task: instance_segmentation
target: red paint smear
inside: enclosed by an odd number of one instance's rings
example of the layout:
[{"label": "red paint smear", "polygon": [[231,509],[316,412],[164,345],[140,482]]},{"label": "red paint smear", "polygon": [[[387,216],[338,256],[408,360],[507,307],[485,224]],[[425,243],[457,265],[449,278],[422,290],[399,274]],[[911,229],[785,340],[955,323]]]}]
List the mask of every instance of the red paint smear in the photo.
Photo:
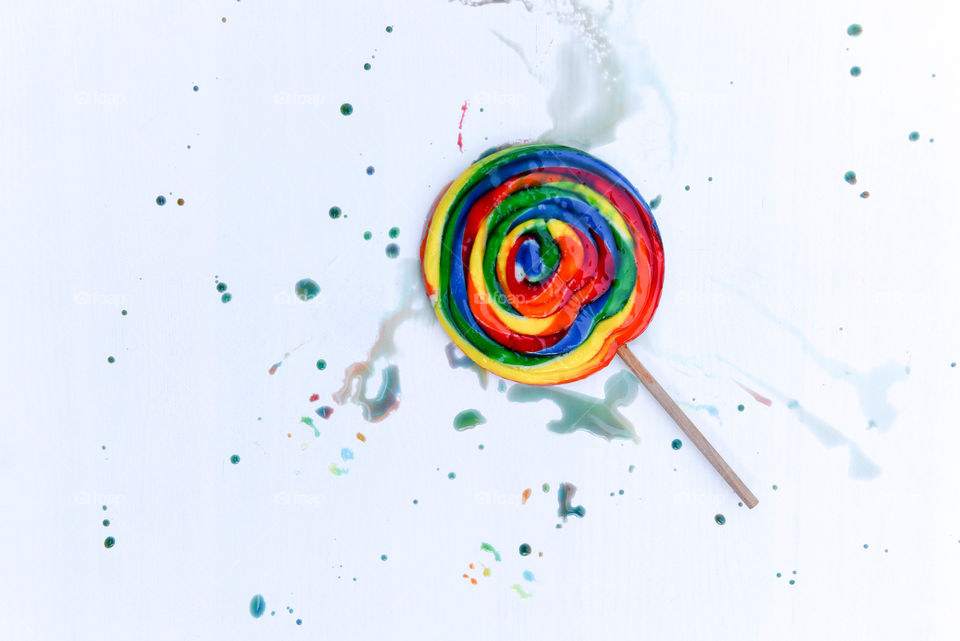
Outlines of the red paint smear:
[{"label": "red paint smear", "polygon": [[758,402],[768,407],[772,405],[772,401],[749,388],[744,385],[738,381],[735,380],[738,386],[747,392]]},{"label": "red paint smear", "polygon": [[462,104],[461,110],[462,112],[458,127],[458,131],[459,130],[457,143],[460,153],[463,153],[463,144],[462,129],[464,120],[468,107],[468,102],[466,101]]},{"label": "red paint smear", "polygon": [[522,504],[525,504],[530,497],[532,492],[530,488],[523,490],[522,497]]},{"label": "red paint smear", "polygon": [[279,363],[275,363],[273,366],[272,365],[268,371],[270,375],[274,375],[277,370],[282,364],[282,362],[277,362]]},{"label": "red paint smear", "polygon": [[314,402],[318,400],[319,400],[319,395],[315,393],[316,394],[311,395],[309,399],[310,402]]}]

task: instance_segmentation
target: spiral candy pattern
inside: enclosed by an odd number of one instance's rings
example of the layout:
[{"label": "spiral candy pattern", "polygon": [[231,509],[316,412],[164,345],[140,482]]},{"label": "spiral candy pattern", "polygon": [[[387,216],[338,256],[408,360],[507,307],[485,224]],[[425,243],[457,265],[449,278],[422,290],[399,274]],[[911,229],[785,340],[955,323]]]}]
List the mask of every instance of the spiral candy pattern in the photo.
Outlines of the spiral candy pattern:
[{"label": "spiral candy pattern", "polygon": [[529,384],[555,384],[581,379],[608,364],[619,346],[638,336],[648,325],[659,301],[663,278],[664,259],[660,235],[647,204],[629,182],[611,166],[577,149],[555,145],[525,144],[501,149],[480,159],[449,185],[436,204],[420,247],[426,291],[445,330],[464,353],[487,370],[508,379]]}]

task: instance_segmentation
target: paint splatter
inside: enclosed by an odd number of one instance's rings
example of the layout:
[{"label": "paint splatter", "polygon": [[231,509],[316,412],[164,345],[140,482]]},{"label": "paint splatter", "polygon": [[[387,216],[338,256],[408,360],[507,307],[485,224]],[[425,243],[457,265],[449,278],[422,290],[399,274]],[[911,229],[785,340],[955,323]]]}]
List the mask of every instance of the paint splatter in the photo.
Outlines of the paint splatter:
[{"label": "paint splatter", "polygon": [[308,301],[316,297],[320,291],[319,285],[313,280],[309,278],[305,278],[298,281],[295,285],[295,293],[298,298],[303,301]]},{"label": "paint splatter", "polygon": [[342,461],[346,462],[354,459],[354,455],[353,451],[349,448],[341,448],[340,454]]},{"label": "paint splatter", "polygon": [[714,518],[715,522],[719,525],[724,525],[726,521],[724,515],[720,514],[716,514]]},{"label": "paint splatter", "polygon": [[869,198],[870,196],[870,192],[868,191],[863,191],[862,193],[861,191],[860,197],[863,199]]},{"label": "paint splatter", "polygon": [[109,536],[105,538],[104,543],[104,547],[108,549],[112,548],[114,547],[116,542],[114,537],[110,536]]},{"label": "paint splatter", "polygon": [[350,116],[353,112],[353,106],[349,103],[343,103],[340,107],[340,113],[345,116]]},{"label": "paint splatter", "polygon": [[682,401],[677,404],[695,411],[706,411],[710,416],[719,420],[720,416],[719,410],[716,406],[709,404],[698,404]]},{"label": "paint splatter", "polygon": [[547,423],[547,428],[556,433],[567,434],[579,430],[584,430],[608,440],[617,438],[639,440],[632,424],[617,408],[629,405],[636,398],[638,387],[638,381],[629,371],[622,371],[611,376],[604,385],[604,398],[602,399],[560,388],[517,384],[512,385],[507,392],[507,398],[512,401],[525,403],[547,400],[556,404],[561,409],[561,417]]},{"label": "paint splatter", "polygon": [[844,179],[848,184],[855,185],[857,182],[857,177],[855,172],[851,170],[852,171],[847,171],[844,175]]},{"label": "paint splatter", "polygon": [[315,425],[313,419],[310,417],[305,416],[300,418],[300,422],[308,426],[314,430],[315,437],[319,437],[320,433],[319,429]]},{"label": "paint splatter", "polygon": [[854,23],[850,25],[847,29],[847,34],[852,37],[856,37],[862,34],[863,30],[862,26]]},{"label": "paint splatter", "polygon": [[301,347],[307,343],[305,342],[297,346],[292,350],[285,353],[282,359],[271,366],[268,371],[269,375],[274,375],[279,368],[281,367],[282,363]]},{"label": "paint splatter", "polygon": [[260,594],[256,594],[251,599],[249,607],[250,614],[255,618],[260,618],[264,613],[266,605],[264,597]]},{"label": "paint splatter", "polygon": [[372,166],[368,166],[366,169],[366,174],[369,175],[373,175],[375,172],[375,168]]},{"label": "paint splatter", "polygon": [[501,555],[493,546],[485,542],[481,542],[481,550],[492,553],[494,557],[495,561],[500,562],[501,560]]},{"label": "paint splatter", "polygon": [[316,368],[321,371],[325,369],[327,364],[325,360],[321,359],[316,362]]},{"label": "paint splatter", "polygon": [[919,140],[919,133],[916,131],[914,131],[909,134],[908,138],[911,142],[915,142]]},{"label": "paint splatter", "polygon": [[528,543],[524,543],[519,546],[519,552],[521,556],[529,556],[532,552],[532,548]]},{"label": "paint splatter", "polygon": [[532,491],[529,487],[523,491],[522,496],[522,504],[526,504],[526,503],[529,499],[531,497]]},{"label": "paint splatter", "polygon": [[164,206],[166,203],[166,197],[162,195],[158,195],[156,198],[156,204],[159,206]]},{"label": "paint splatter", "polygon": [[772,405],[772,401],[751,389],[747,387],[738,381],[735,380],[734,382],[745,391],[751,395],[756,401],[768,407]]},{"label": "paint splatter", "polygon": [[397,258],[399,254],[399,246],[395,243],[389,243],[385,248],[385,254],[390,258]]},{"label": "paint splatter", "polygon": [[447,476],[449,480],[455,480],[457,475],[456,474],[455,472],[449,472]]},{"label": "paint splatter", "polygon": [[658,208],[662,201],[662,196],[659,194],[651,200],[649,204],[650,210],[654,210]]},{"label": "paint splatter", "polygon": [[317,415],[324,419],[328,419],[334,411],[332,407],[324,405],[314,411]]},{"label": "paint splatter", "polygon": [[572,505],[573,498],[577,490],[576,486],[571,483],[563,482],[560,486],[558,493],[558,516],[562,517],[565,522],[568,516],[573,515],[579,518],[584,518],[586,510],[582,505],[574,507]]},{"label": "paint splatter", "polygon": [[745,410],[745,406],[743,404],[739,404],[737,407],[737,409],[739,412],[743,412]]},{"label": "paint splatter", "polygon": [[330,472],[336,476],[341,476],[349,473],[349,468],[342,468],[338,466],[336,462],[332,462],[328,468]]},{"label": "paint splatter", "polygon": [[318,399],[319,401],[319,394],[313,393],[309,398],[309,402],[316,402]]},{"label": "paint splatter", "polygon": [[475,427],[482,424],[486,423],[486,418],[477,409],[468,409],[460,412],[454,417],[453,426],[457,431],[464,431]]},{"label": "paint splatter", "polygon": [[115,357],[111,356],[108,356],[107,361],[107,362],[112,364],[113,363],[115,362]]},{"label": "paint splatter", "polygon": [[858,66],[853,66],[850,70],[850,75],[853,77],[859,77],[861,74],[862,69]]},{"label": "paint splatter", "polygon": [[[482,388],[486,390],[488,379],[488,371],[475,363],[468,357],[451,341],[445,348],[445,353],[450,367],[454,369],[462,368],[471,370],[475,373]],[[500,384],[505,386],[501,380]]]},{"label": "paint splatter", "polygon": [[523,577],[526,581],[530,582],[534,582],[535,580],[535,576],[531,571],[527,570],[526,569],[523,573]]},{"label": "paint splatter", "polygon": [[674,439],[671,444],[672,448],[672,449],[677,450],[681,449],[682,445],[682,441],[679,439]]},{"label": "paint splatter", "polygon": [[532,594],[525,592],[522,587],[518,584],[512,584],[511,589],[518,593],[522,599],[526,599],[531,598]]},{"label": "paint splatter", "polygon": [[356,438],[362,442],[366,442],[366,438],[363,434],[358,432],[356,435]]},{"label": "paint splatter", "polygon": [[464,101],[463,105],[461,107],[461,114],[458,127],[458,136],[457,143],[460,153],[463,153],[463,139],[462,132],[464,119],[468,108],[468,102]]},{"label": "paint splatter", "polygon": [[230,462],[235,465],[239,463],[240,459],[239,455],[233,454],[230,458]]},{"label": "paint splatter", "polygon": [[340,207],[336,206],[332,206],[329,210],[329,217],[332,219],[337,219],[341,217],[342,211]]}]

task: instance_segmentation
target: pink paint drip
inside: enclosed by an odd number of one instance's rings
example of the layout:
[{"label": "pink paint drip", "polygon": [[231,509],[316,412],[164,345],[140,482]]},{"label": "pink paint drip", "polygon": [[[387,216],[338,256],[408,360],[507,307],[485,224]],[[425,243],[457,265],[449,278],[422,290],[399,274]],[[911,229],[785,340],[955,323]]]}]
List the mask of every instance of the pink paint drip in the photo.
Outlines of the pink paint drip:
[{"label": "pink paint drip", "polygon": [[772,401],[747,387],[738,381],[735,380],[738,386],[748,393],[758,402],[768,407],[772,405]]},{"label": "pink paint drip", "polygon": [[459,130],[457,143],[460,153],[463,153],[463,142],[462,129],[464,120],[468,107],[468,102],[466,101],[462,104],[461,110],[462,112],[458,127],[458,131]]}]

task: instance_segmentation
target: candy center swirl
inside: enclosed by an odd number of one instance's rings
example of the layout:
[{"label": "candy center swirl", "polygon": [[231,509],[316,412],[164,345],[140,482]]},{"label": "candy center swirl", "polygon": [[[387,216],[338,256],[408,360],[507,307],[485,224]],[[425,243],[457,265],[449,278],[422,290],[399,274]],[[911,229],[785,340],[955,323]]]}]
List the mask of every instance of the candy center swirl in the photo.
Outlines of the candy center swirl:
[{"label": "candy center swirl", "polygon": [[649,322],[659,298],[663,269],[662,246],[649,209],[629,183],[612,168],[584,153],[569,148],[544,145],[524,145],[503,150],[481,159],[452,183],[438,203],[424,238],[422,253],[425,283],[441,322],[461,349],[479,364],[501,376],[528,383],[555,383],[578,379],[607,364],[618,346],[639,334]]}]

